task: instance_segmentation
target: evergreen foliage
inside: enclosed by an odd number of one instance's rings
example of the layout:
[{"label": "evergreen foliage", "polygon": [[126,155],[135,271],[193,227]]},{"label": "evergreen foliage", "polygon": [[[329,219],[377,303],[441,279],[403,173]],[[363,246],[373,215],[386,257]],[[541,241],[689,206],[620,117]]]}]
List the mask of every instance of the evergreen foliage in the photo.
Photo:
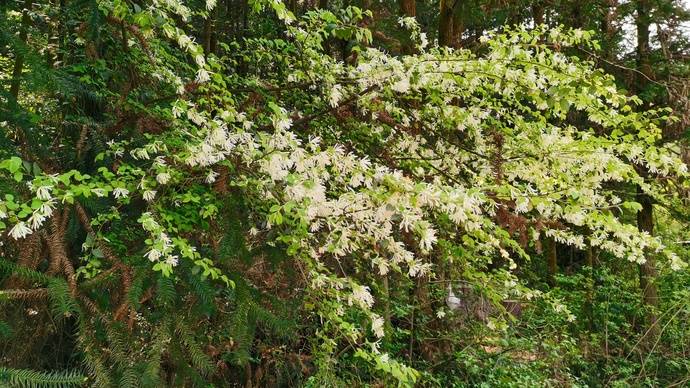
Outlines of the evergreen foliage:
[{"label": "evergreen foliage", "polygon": [[690,37],[686,32],[690,13],[680,1],[499,1],[469,0],[352,2],[256,0],[32,1],[0,0],[0,387],[426,386],[682,386],[690,384],[690,268],[690,173]]}]

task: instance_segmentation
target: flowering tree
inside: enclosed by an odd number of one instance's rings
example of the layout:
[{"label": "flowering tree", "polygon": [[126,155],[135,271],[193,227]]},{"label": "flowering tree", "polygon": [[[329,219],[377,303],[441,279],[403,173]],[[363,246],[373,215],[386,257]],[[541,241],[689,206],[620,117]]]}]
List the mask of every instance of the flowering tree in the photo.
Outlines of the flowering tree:
[{"label": "flowering tree", "polygon": [[[519,272],[549,239],[581,249],[592,247],[631,262],[644,263],[646,252],[653,252],[664,266],[678,270],[686,264],[658,238],[641,231],[618,215],[640,208],[626,189],[637,186],[659,204],[672,204],[687,172],[673,144],[659,145],[661,123],[671,120],[666,109],[640,110],[638,98],[621,94],[612,78],[589,63],[561,53],[575,44],[597,49],[588,32],[563,29],[512,30],[484,35],[481,54],[431,45],[412,17],[399,20],[416,43],[414,55],[394,56],[371,46],[371,33],[360,25],[368,13],[350,6],[339,14],[311,10],[298,20],[281,2],[254,2],[256,12],[266,7],[281,20],[284,37],[250,39],[221,57],[209,55],[184,30],[192,15],[207,15],[216,5],[211,0],[199,11],[175,1],[155,1],[146,9],[100,0],[98,13],[122,33],[131,56],[126,65],[141,80],[137,96],[105,95],[140,117],[135,131],[105,132],[106,147],[81,167],[56,166],[23,143],[0,167],[12,184],[0,202],[0,230],[21,244],[37,236],[48,245],[48,274],[3,262],[36,287],[8,292],[47,295],[61,315],[79,315],[80,346],[97,384],[137,374],[153,380],[160,377],[161,353],[187,353],[192,368],[205,376],[213,374],[212,357],[197,348],[203,336],[189,327],[211,325],[229,316],[227,294],[239,295],[251,288],[279,299],[297,299],[299,309],[315,323],[310,343],[320,377],[329,375],[338,359],[352,354],[402,384],[414,384],[420,373],[379,347],[393,331],[389,308],[388,279],[463,282],[476,286],[495,305],[484,321],[495,330],[504,330],[510,317],[500,305],[503,300],[543,298],[568,321],[577,318],[557,300],[526,287]],[[282,257],[298,274],[298,283],[278,289],[260,286],[250,271],[230,264],[228,257]],[[333,36],[354,42],[351,56],[341,61],[325,53],[324,41]],[[152,331],[154,339],[130,354],[116,347],[119,336],[147,337]],[[233,316],[269,316],[272,308],[250,303],[237,305]],[[110,371],[107,360],[134,359],[146,365],[140,370],[119,360]],[[115,351],[99,354],[95,343],[109,342]],[[9,125],[19,139],[31,135],[18,125]],[[103,297],[98,288],[117,284],[110,296]],[[164,317],[177,309],[185,310],[184,318]],[[440,306],[439,319],[454,311]],[[72,223],[81,233],[67,231]]]}]

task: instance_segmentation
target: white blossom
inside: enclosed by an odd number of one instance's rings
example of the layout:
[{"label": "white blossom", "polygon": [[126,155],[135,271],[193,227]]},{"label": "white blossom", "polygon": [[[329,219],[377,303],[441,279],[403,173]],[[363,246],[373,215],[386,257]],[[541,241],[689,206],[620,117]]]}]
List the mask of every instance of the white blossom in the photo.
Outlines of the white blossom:
[{"label": "white blossom", "polygon": [[28,235],[32,234],[32,229],[28,227],[25,223],[21,221],[14,225],[14,226],[9,232],[10,236],[17,240],[21,238],[25,238]]},{"label": "white blossom", "polygon": [[170,174],[166,172],[163,172],[158,174],[157,173],[156,180],[159,184],[163,185],[167,184],[170,180],[171,176]]},{"label": "white blossom", "polygon": [[195,80],[199,83],[204,83],[209,81],[210,79],[210,75],[208,71],[203,68],[201,68],[197,71]]},{"label": "white blossom", "polygon": [[336,107],[341,100],[343,95],[342,92],[342,86],[338,84],[335,84],[331,89],[329,96],[329,103],[332,107]]},{"label": "white blossom", "polygon": [[38,199],[43,200],[48,200],[52,197],[51,196],[50,190],[54,187],[50,186],[40,186],[36,191],[36,195]]},{"label": "white blossom", "polygon": [[116,199],[121,198],[125,198],[128,196],[129,192],[130,191],[125,188],[118,187],[113,190],[113,194]]},{"label": "white blossom", "polygon": [[364,308],[369,308],[373,305],[374,301],[373,296],[371,295],[369,287],[356,284],[352,286],[352,291],[350,303],[351,304],[354,302],[360,306]]},{"label": "white blossom", "polygon": [[154,190],[145,190],[142,196],[145,201],[150,202],[155,198],[157,192]]},{"label": "white blossom", "polygon": [[158,261],[162,255],[162,253],[156,249],[150,249],[144,256],[147,258],[151,261],[154,262]]},{"label": "white blossom", "polygon": [[210,170],[206,176],[205,181],[206,183],[210,184],[215,182],[219,174],[216,172],[212,170]]},{"label": "white blossom", "polygon": [[376,337],[380,338],[384,337],[385,334],[384,329],[384,320],[382,317],[376,316],[372,321],[372,327],[371,325],[372,330],[376,336]]},{"label": "white blossom", "polygon": [[34,212],[30,218],[26,221],[31,225],[31,228],[35,230],[40,228],[45,220],[46,218],[44,215],[39,212]]},{"label": "white blossom", "polygon": [[178,256],[176,255],[168,255],[165,260],[165,263],[170,265],[173,266],[173,267],[178,265]]}]

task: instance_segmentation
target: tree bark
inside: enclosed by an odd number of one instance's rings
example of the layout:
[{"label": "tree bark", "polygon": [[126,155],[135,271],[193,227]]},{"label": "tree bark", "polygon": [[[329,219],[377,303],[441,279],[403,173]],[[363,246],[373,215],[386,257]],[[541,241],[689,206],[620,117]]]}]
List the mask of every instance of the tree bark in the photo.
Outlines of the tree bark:
[{"label": "tree bark", "polygon": [[[18,98],[22,72],[25,58],[23,53],[20,50],[15,53],[15,62],[13,68],[12,79],[9,93],[16,101]],[[30,18],[31,0],[25,0],[23,6],[23,12],[19,35],[19,41],[26,45],[27,43],[28,31],[28,26],[30,22]]]},{"label": "tree bark", "polygon": [[548,282],[551,287],[555,286],[555,277],[557,273],[558,269],[557,262],[557,246],[556,241],[552,238],[547,238],[546,243],[546,253],[548,272]]},{"label": "tree bark", "polygon": [[536,1],[532,6],[532,11],[535,27],[544,24],[544,6],[542,2],[540,1]]},{"label": "tree bark", "polygon": [[590,331],[594,330],[595,325],[594,322],[594,312],[593,308],[594,304],[595,280],[595,271],[594,248],[588,246],[585,253],[586,264],[588,268],[589,272],[589,280],[587,286],[587,303],[585,307],[586,313],[588,320],[588,328]]},{"label": "tree bark", "polygon": [[[637,74],[635,89],[638,93],[643,91],[651,72],[651,68],[649,60],[649,40],[650,34],[649,30],[651,22],[650,15],[650,5],[647,0],[638,0],[636,6],[637,15],[636,19],[637,37],[637,67],[642,74]],[[656,273],[655,258],[651,252],[647,252],[645,256],[646,262],[640,265],[640,285],[643,301],[647,310],[648,337],[653,343],[659,332],[657,324],[658,318],[655,311],[658,306],[658,291],[656,281]],[[653,236],[654,230],[654,216],[652,199],[638,187],[637,202],[641,204],[642,208],[637,215],[638,229],[642,232],[646,232]],[[647,171],[642,168],[641,175],[646,177]]]},{"label": "tree bark", "polygon": [[454,13],[453,17],[452,28],[452,34],[451,45],[454,47],[460,47],[462,42],[462,36],[465,30],[465,25],[463,19],[463,12],[457,12],[462,10],[454,9],[453,13]]},{"label": "tree bark", "polygon": [[[416,17],[416,0],[400,0],[400,11],[403,16],[412,17]],[[324,0],[319,0],[322,1],[326,1]]]},{"label": "tree bark", "polygon": [[[646,262],[640,265],[640,287],[642,291],[643,301],[647,310],[647,322],[648,326],[647,330],[649,339],[653,342],[659,333],[657,322],[658,319],[655,311],[658,307],[658,291],[656,281],[657,274],[654,255],[648,252],[645,256]],[[638,194],[637,201],[642,205],[642,209],[637,214],[638,229],[643,232],[647,232],[652,236],[654,231],[654,223],[653,204],[651,198],[645,194],[638,187]]]},{"label": "tree bark", "polygon": [[439,45],[444,46],[451,46],[453,37],[453,23],[454,5],[455,5],[453,0],[441,0],[440,3],[439,31]]},{"label": "tree bark", "polygon": [[637,66],[639,71],[648,77],[641,76],[639,73],[636,82],[637,80],[637,92],[641,91],[647,82],[647,78],[652,74],[649,58],[649,48],[650,30],[651,19],[649,14],[650,8],[647,0],[637,0],[637,16],[636,20],[637,38]]}]

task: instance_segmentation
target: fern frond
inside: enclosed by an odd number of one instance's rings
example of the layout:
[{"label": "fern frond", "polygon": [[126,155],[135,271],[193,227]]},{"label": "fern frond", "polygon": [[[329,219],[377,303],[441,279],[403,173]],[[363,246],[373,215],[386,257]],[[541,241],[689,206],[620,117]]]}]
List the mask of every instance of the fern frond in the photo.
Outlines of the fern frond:
[{"label": "fern frond", "polygon": [[171,337],[168,323],[170,322],[164,321],[155,326],[150,348],[148,350],[148,360],[144,365],[141,381],[141,385],[144,387],[157,387],[162,386],[161,381],[161,363],[163,355],[168,349]]},{"label": "fern frond", "polygon": [[40,288],[38,289],[20,289],[0,290],[0,302],[7,300],[9,301],[14,300],[18,300],[27,301],[45,299],[48,295],[48,290],[44,288]]},{"label": "fern frond", "polygon": [[196,274],[189,272],[187,278],[190,289],[197,297],[195,308],[203,314],[210,315],[215,311],[215,306],[213,302],[214,290],[209,281]]},{"label": "fern frond", "polygon": [[13,369],[0,367],[0,383],[3,383],[10,387],[27,388],[56,388],[82,386],[88,379],[77,371],[44,372],[21,369]]},{"label": "fern frond", "polygon": [[15,275],[26,280],[42,284],[46,284],[52,280],[57,278],[52,277],[31,269],[18,265],[15,263],[2,258],[0,258],[0,272],[16,274]]},{"label": "fern frond", "polygon": [[119,380],[119,388],[135,388],[139,386],[139,381],[138,376],[134,368],[128,367],[123,369],[121,376]]},{"label": "fern frond", "polygon": [[114,322],[106,326],[106,331],[110,350],[113,360],[123,368],[127,368],[130,364],[129,349],[131,345],[127,335],[125,334],[121,323],[117,322]]},{"label": "fern frond", "polygon": [[164,276],[160,276],[157,281],[156,297],[159,302],[164,305],[171,305],[175,302],[177,295],[174,284],[173,280]]},{"label": "fern frond", "polygon": [[71,316],[78,311],[78,306],[70,294],[69,287],[66,281],[62,279],[51,279],[48,284],[48,294],[51,305],[51,312],[56,319],[60,319],[66,317]]},{"label": "fern frond", "polygon": [[145,291],[146,287],[145,288],[146,273],[142,270],[135,270],[132,282],[130,286],[126,297],[128,302],[132,309],[137,310],[141,307],[141,299]]},{"label": "fern frond", "polygon": [[181,320],[176,323],[176,332],[179,336],[179,338],[184,345],[190,359],[192,365],[202,374],[207,375],[213,371],[214,365],[211,359],[203,350],[194,337],[193,332],[184,321]]},{"label": "fern frond", "polygon": [[250,313],[253,320],[261,324],[262,328],[266,328],[271,333],[278,336],[285,337],[289,335],[294,328],[294,322],[277,315],[262,306],[252,303]]},{"label": "fern frond", "polygon": [[87,370],[86,371],[93,381],[93,386],[102,387],[108,387],[112,386],[111,379],[108,373],[108,369],[105,365],[102,358],[99,353],[100,345],[92,335],[95,331],[93,326],[84,319],[79,319],[79,333],[77,340],[84,355],[84,364]]}]

